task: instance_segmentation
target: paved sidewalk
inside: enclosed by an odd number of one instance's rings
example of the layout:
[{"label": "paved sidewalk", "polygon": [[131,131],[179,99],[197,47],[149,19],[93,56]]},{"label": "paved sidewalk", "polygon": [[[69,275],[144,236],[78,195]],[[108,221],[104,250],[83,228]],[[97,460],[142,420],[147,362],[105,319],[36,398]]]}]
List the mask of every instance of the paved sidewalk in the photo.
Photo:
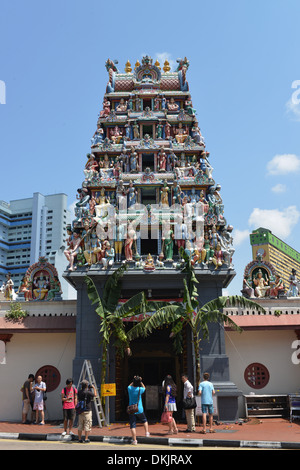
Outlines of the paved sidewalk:
[{"label": "paved sidewalk", "polygon": [[[269,418],[267,419],[252,419],[248,422],[240,424],[236,423],[221,423],[215,426],[215,433],[201,434],[202,426],[197,426],[195,433],[185,433],[186,425],[178,423],[179,432],[175,435],[168,435],[166,426],[159,423],[149,423],[150,437],[145,437],[143,427],[137,424],[137,442],[152,445],[181,445],[195,447],[207,446],[214,447],[244,447],[286,449],[300,449],[300,421],[291,422],[281,418]],[[62,426],[59,422],[42,425],[25,424],[13,422],[0,422],[0,439],[47,440],[61,440]],[[90,437],[91,441],[118,443],[131,446],[130,429],[128,423],[114,423],[101,428],[97,426],[93,427]],[[77,440],[77,427],[73,431]],[[69,440],[70,436],[65,436],[64,440]]]}]

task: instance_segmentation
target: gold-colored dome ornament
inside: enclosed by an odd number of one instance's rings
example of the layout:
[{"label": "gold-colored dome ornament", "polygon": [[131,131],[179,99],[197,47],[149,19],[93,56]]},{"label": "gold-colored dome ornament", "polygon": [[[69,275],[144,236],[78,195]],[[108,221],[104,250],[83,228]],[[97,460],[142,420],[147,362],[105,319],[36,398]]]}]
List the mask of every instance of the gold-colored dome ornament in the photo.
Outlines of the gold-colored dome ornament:
[{"label": "gold-colored dome ornament", "polygon": [[129,61],[130,60],[128,60],[125,65],[125,71],[126,73],[130,73],[132,71],[131,64]]},{"label": "gold-colored dome ornament", "polygon": [[160,69],[161,69],[160,64],[158,60],[156,60],[155,65],[157,67]]},{"label": "gold-colored dome ornament", "polygon": [[163,69],[166,73],[170,71],[171,69],[169,65],[169,62],[166,60],[165,60]]},{"label": "gold-colored dome ornament", "polygon": [[135,65],[135,69],[136,68],[140,66],[140,61],[139,63],[138,59]]}]

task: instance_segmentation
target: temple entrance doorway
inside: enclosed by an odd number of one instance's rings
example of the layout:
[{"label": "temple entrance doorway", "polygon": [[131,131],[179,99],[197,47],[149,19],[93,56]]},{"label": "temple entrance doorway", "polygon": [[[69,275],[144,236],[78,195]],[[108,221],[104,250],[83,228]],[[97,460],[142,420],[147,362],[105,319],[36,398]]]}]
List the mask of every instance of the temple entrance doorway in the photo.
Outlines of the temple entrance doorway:
[{"label": "temple entrance doorway", "polygon": [[[143,399],[144,409],[148,420],[159,420],[163,409],[164,397],[162,390],[162,383],[167,374],[172,376],[178,388],[178,397],[181,397],[181,391],[182,387],[180,375],[182,371],[182,357],[175,354],[172,341],[169,337],[170,333],[170,328],[164,328],[154,332],[147,338],[141,338],[134,340],[131,344],[132,356],[124,358],[123,363],[120,368],[121,374],[120,378],[122,383],[121,387],[124,392],[122,409],[119,416],[126,419],[126,405],[128,402],[127,388],[135,375],[142,377],[146,390]],[[179,402],[177,408],[180,404]]]}]

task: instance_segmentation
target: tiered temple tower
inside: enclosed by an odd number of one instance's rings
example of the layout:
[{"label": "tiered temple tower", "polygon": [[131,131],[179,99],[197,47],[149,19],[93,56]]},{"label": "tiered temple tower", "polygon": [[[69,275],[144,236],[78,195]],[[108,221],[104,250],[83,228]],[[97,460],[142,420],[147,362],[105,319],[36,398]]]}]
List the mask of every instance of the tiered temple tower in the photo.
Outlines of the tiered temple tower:
[{"label": "tiered temple tower", "polygon": [[[84,181],[78,191],[75,219],[70,228],[70,249],[65,251],[70,264],[64,276],[78,291],[76,356],[74,360],[74,378],[78,377],[84,359],[91,359],[97,378],[100,373],[99,320],[87,296],[84,278],[87,274],[92,277],[100,293],[108,276],[125,261],[129,265],[123,280],[122,298],[127,298],[143,289],[151,299],[177,300],[181,297],[183,286],[179,250],[181,246],[191,255],[197,278],[200,302],[204,303],[219,296],[235,275],[232,265],[232,228],[226,222],[219,184],[214,181],[208,152],[200,131],[196,111],[193,107],[187,77],[189,63],[186,58],[177,60],[179,67],[172,73],[167,60],[162,69],[159,63],[146,56],[132,68],[128,61],[124,73],[119,72],[116,61],[107,60],[108,81],[95,132],[91,140],[91,149],[84,165]],[[155,409],[155,393],[166,373],[171,373],[180,384],[180,372],[187,371],[192,381],[194,360],[188,331],[185,338],[185,352],[182,357],[175,356],[167,331],[160,331],[145,340],[132,344],[133,356],[122,361],[116,359],[112,345],[109,357],[109,382],[117,382],[117,396],[111,406],[111,419],[120,418],[125,407],[124,393],[133,373],[141,374],[149,390],[146,410]],[[208,371],[219,390],[219,419],[236,419],[238,390],[230,381],[228,359],[225,352],[224,332],[222,326],[212,324],[209,343],[204,342],[200,352],[202,372]],[[75,246],[75,255],[70,252]]]}]

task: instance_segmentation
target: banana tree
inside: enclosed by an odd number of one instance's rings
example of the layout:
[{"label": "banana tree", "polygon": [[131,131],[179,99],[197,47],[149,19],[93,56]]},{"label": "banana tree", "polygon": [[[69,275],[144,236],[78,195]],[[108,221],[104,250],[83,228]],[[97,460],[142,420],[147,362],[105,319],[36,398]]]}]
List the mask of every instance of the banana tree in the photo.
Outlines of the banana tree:
[{"label": "banana tree", "polygon": [[85,281],[87,285],[87,293],[92,305],[96,304],[95,310],[100,319],[100,327],[102,351],[101,384],[105,383],[107,369],[108,349],[112,336],[115,340],[115,345],[119,354],[124,355],[124,353],[130,354],[129,341],[125,330],[124,319],[134,315],[146,312],[146,300],[144,292],[140,292],[132,297],[120,306],[119,301],[121,294],[121,280],[127,267],[125,263],[111,275],[108,278],[104,286],[103,294],[101,298],[92,278],[86,276]]},{"label": "banana tree", "polygon": [[166,302],[148,302],[147,311],[153,313],[135,326],[128,332],[127,337],[130,341],[140,336],[148,336],[156,329],[166,325],[171,325],[171,336],[175,341],[174,345],[177,353],[181,353],[183,348],[182,333],[185,327],[189,327],[192,334],[192,340],[196,365],[196,387],[200,382],[200,359],[199,352],[201,340],[209,340],[209,324],[213,322],[227,325],[237,331],[241,332],[242,330],[233,320],[222,311],[224,307],[231,306],[237,306],[265,311],[260,305],[241,296],[222,296],[208,302],[204,306],[199,306],[197,285],[198,281],[195,275],[194,270],[190,262],[190,258],[182,249],[181,256],[184,261],[184,266],[182,270],[187,276],[183,279],[184,289],[183,302],[171,304]]}]

